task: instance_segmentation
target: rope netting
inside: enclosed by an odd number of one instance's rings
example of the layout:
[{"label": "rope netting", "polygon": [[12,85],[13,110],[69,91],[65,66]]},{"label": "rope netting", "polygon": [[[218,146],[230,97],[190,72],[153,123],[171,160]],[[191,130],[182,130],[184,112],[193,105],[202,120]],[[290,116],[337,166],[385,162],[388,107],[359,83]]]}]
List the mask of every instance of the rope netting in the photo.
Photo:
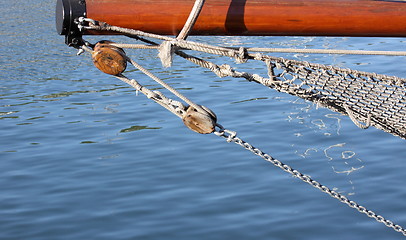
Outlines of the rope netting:
[{"label": "rope netting", "polygon": [[[399,137],[406,139],[406,79],[402,78],[336,67],[328,65],[310,63],[305,61],[293,60],[265,55],[258,52],[251,53],[249,49],[241,48],[237,49],[220,47],[164,36],[109,25],[105,23],[92,20],[82,19],[82,28],[101,31],[114,31],[141,39],[145,37],[163,40],[162,44],[157,44],[148,40],[149,45],[131,44],[116,44],[116,46],[127,48],[158,48],[163,65],[167,67],[171,65],[172,59],[174,53],[201,66],[209,69],[221,77],[227,76],[244,78],[262,84],[275,90],[293,95],[346,115],[359,127],[364,128],[372,126]],[[180,50],[191,50],[235,58],[239,64],[251,59],[265,62],[269,75],[265,77],[256,74],[244,72],[238,72],[228,65],[218,65],[187,54]],[[368,54],[361,51],[355,51],[354,54]],[[274,49],[261,49],[265,51],[279,51]],[[401,52],[394,52],[398,55],[405,55]],[[377,54],[375,51],[370,54]]]},{"label": "rope netting", "polygon": [[[364,128],[372,126],[405,139],[406,135],[406,79],[347,69],[338,68],[329,66],[266,56],[264,59],[272,62],[268,64],[269,70],[273,73],[270,78],[262,80],[260,83],[275,89],[316,103],[337,112],[348,115],[359,127]],[[362,125],[358,122],[365,123]]]}]

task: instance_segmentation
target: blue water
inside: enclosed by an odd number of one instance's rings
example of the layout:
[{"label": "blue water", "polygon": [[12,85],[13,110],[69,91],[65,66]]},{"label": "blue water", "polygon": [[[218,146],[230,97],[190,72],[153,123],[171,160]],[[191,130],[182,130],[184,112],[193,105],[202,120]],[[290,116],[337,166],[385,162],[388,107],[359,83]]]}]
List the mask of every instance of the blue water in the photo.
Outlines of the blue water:
[{"label": "blue water", "polygon": [[[23,1],[1,1],[0,81],[0,240],[67,239],[222,239],[402,239],[402,235],[344,205],[237,146],[214,135],[199,135],[187,129],[179,119],[123,83],[98,71],[93,65],[88,55],[75,56],[75,50],[64,45],[64,39],[56,34],[54,23],[54,0]],[[177,57],[172,68],[162,68],[154,50],[129,51],[129,55],[196,102],[212,109],[224,127],[238,132],[240,137],[280,160],[400,225],[406,226],[406,188],[405,141],[376,129],[360,130],[346,117],[293,97],[241,79],[220,78]],[[360,49],[373,50],[406,50],[404,38],[227,37],[191,37],[196,41],[230,46]],[[406,78],[405,57],[284,54],[274,55],[397,76]],[[131,67],[127,75],[154,89],[160,87]],[[236,66],[239,70],[265,74],[264,66],[249,62]],[[121,42],[132,42],[124,37],[87,37],[92,42],[106,38]],[[227,58],[203,56],[217,62],[235,64]]]}]

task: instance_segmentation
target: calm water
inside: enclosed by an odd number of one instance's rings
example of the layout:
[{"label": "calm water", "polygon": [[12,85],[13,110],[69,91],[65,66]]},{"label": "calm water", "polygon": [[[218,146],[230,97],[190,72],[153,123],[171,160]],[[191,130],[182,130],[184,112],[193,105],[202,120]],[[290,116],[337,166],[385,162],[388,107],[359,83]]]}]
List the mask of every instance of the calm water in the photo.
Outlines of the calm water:
[{"label": "calm water", "polygon": [[[402,235],[353,210],[244,150],[213,135],[200,135],[186,129],[180,120],[126,85],[94,68],[88,55],[76,56],[74,50],[65,46],[63,37],[57,35],[54,26],[54,0],[25,1],[16,0],[0,2],[1,25],[0,32],[0,236],[0,240],[65,239],[217,239],[402,239]],[[215,111],[222,125],[238,132],[240,137],[286,163],[400,225],[406,227],[406,188],[405,141],[376,129],[360,130],[348,118],[324,109],[318,109],[312,104],[240,79],[219,78],[176,57],[173,68],[163,69],[156,57],[156,51],[129,51],[132,57],[195,101]],[[392,50],[405,50],[405,39],[393,38],[222,37],[194,37],[193,40],[222,45],[242,46]],[[279,54],[285,57],[405,77],[406,57]],[[126,74],[153,88],[159,87],[134,69]],[[241,70],[264,73],[264,67],[250,63],[236,66]],[[223,58],[213,58],[218,64],[230,60]],[[115,41],[130,42],[127,38],[114,37]],[[91,37],[90,41],[98,41],[101,37]]]}]

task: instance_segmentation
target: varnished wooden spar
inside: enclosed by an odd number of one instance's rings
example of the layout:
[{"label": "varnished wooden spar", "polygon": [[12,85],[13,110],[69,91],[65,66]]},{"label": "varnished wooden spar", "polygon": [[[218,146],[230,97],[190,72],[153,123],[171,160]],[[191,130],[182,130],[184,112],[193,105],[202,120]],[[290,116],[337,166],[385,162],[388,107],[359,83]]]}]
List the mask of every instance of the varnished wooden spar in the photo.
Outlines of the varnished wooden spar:
[{"label": "varnished wooden spar", "polygon": [[[190,35],[281,35],[344,36],[375,36],[406,37],[406,1],[398,1],[366,0],[206,0],[204,7]],[[166,35],[177,35],[183,27],[193,5],[194,0],[86,0],[86,13],[88,18],[103,21],[113,25]],[[95,31],[90,34],[99,34]]]}]

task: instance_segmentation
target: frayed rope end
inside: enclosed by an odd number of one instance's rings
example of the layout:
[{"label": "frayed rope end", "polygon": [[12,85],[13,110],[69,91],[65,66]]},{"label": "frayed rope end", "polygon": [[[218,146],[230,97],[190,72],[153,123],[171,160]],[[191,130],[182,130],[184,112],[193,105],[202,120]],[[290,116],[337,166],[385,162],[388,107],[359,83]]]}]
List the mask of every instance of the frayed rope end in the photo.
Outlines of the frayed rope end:
[{"label": "frayed rope end", "polygon": [[169,41],[164,41],[159,47],[158,49],[159,51],[158,57],[160,58],[162,65],[162,66],[166,68],[171,67],[173,60],[173,55],[175,51],[175,49],[171,42]]}]

